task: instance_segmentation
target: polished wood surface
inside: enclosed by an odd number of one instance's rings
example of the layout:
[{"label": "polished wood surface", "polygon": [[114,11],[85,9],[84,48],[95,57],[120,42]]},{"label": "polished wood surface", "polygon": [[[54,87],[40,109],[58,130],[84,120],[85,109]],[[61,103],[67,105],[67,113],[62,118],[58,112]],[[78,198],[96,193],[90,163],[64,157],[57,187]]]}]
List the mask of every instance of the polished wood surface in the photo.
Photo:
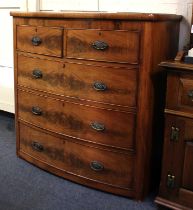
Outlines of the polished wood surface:
[{"label": "polished wood surface", "polygon": [[117,12],[113,13],[109,12],[88,12],[84,11],[84,12],[73,11],[65,12],[67,11],[61,12],[24,12],[12,11],[11,14],[14,17],[31,17],[38,18],[36,17],[55,18],[71,18],[73,19],[78,18],[93,19],[91,18],[98,19],[110,19],[115,20],[113,19],[119,20],[123,20],[148,21],[180,21],[183,17],[179,15],[167,14],[141,13],[137,13]]},{"label": "polished wood surface", "polygon": [[[88,65],[73,63],[61,62],[57,62],[44,59],[40,59],[32,57],[22,56],[24,55],[18,55],[18,85],[40,90],[44,92],[48,92],[68,97],[72,97],[76,99],[82,99],[96,101],[101,103],[116,104],[122,106],[132,107],[136,107],[137,91],[137,76],[139,71],[137,67],[123,68],[101,67],[93,65]],[[42,73],[42,78],[37,78],[33,76],[33,71],[37,69]],[[102,90],[96,89],[98,88],[94,86],[97,82],[105,85],[106,89]],[[128,78],[127,82],[124,78]],[[101,73],[103,76],[101,79]]]},{"label": "polished wood surface", "polygon": [[[115,186],[133,190],[133,173],[134,165],[132,156],[127,154],[120,154],[115,152],[113,153],[106,150],[102,150],[91,147],[86,147],[76,143],[66,140],[54,137],[41,131],[38,131],[37,129],[29,127],[20,123],[19,127],[21,128],[20,137],[21,151],[37,159],[59,168],[75,175],[85,177],[94,180],[109,184],[113,184]],[[100,170],[96,170],[92,168],[92,161],[99,162],[104,167]],[[39,148],[34,146],[34,142],[38,144]],[[126,167],[129,163],[130,167]],[[41,150],[39,149],[41,145]],[[117,177],[122,177],[118,179]]]},{"label": "polished wood surface", "polygon": [[[50,55],[51,56],[62,57],[62,53],[63,49],[62,48],[63,34],[63,30],[62,28],[48,27],[40,27],[28,26],[24,25],[26,26],[17,26],[17,49],[23,51],[40,54]],[[33,43],[33,38],[40,38],[40,43],[34,44]]]},{"label": "polished wood surface", "polygon": [[[133,150],[135,145],[134,144],[135,116],[135,114],[131,113],[117,112],[119,111],[109,110],[70,103],[68,101],[64,101],[56,100],[52,98],[40,95],[37,95],[31,92],[18,91],[18,118],[38,126],[38,127],[42,127],[55,132],[74,137],[82,139],[86,141],[92,141],[96,143],[105,144],[111,146],[124,148]],[[104,130],[96,130],[92,125],[93,123],[97,123],[104,126]],[[32,111],[33,107],[41,110],[40,116]],[[119,119],[119,123],[117,123],[117,119]]]},{"label": "polished wood surface", "polygon": [[162,169],[162,176],[160,186],[159,194],[155,201],[158,203],[170,207],[174,209],[193,209],[193,183],[192,179],[193,173],[193,128],[192,102],[191,93],[193,81],[192,68],[185,64],[179,63],[179,68],[176,61],[174,66],[174,62],[161,63],[166,70],[168,75],[167,84],[167,95],[166,99],[165,120],[165,126],[164,149]]},{"label": "polished wood surface", "polygon": [[[151,161],[156,153],[157,144],[161,136],[163,101],[163,87],[165,79],[157,64],[163,60],[175,57],[177,51],[180,16],[173,15],[117,13],[19,13],[10,13],[14,16],[15,84],[17,147],[18,156],[38,166],[55,174],[82,184],[113,193],[139,199],[143,199],[146,195],[150,186],[152,164],[159,165]],[[70,162],[72,160],[80,160],[80,166]],[[53,40],[53,49],[46,40]],[[59,158],[55,153],[60,154],[64,150],[65,160],[61,154]],[[96,169],[97,173],[90,169],[90,165]],[[42,153],[42,146],[47,149]],[[101,176],[98,172],[104,169]],[[18,42],[22,43],[18,49]],[[33,133],[36,140],[32,140]],[[29,27],[30,31],[24,31]]]},{"label": "polished wood surface", "polygon": [[[139,43],[140,31],[114,31],[92,30],[68,30],[67,35],[67,58],[72,58],[93,60],[117,62],[122,62],[134,64],[138,64],[139,54]],[[103,50],[93,48],[93,44],[97,41],[101,41],[107,44],[107,48]]]}]

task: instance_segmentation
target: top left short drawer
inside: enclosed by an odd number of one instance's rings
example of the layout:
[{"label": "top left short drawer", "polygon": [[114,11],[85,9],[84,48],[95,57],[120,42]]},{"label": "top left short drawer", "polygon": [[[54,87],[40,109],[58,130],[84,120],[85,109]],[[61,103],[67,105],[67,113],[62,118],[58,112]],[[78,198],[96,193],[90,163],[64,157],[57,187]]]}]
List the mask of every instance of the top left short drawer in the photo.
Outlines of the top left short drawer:
[{"label": "top left short drawer", "polygon": [[16,40],[17,47],[16,45],[17,50],[33,53],[51,56],[58,57],[62,57],[63,55],[63,28],[57,27],[51,27],[35,26],[31,26],[23,25],[21,26],[17,26],[17,42]]}]

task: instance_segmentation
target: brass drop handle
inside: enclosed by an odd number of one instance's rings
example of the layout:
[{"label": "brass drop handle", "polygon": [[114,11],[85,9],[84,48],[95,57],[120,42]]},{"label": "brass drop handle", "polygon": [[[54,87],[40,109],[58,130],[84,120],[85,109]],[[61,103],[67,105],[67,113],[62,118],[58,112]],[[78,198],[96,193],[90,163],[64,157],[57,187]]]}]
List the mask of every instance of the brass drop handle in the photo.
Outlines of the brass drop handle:
[{"label": "brass drop handle", "polygon": [[91,125],[91,128],[97,131],[104,131],[105,129],[105,125],[101,123],[97,122],[91,122],[90,127]]},{"label": "brass drop handle", "polygon": [[92,161],[90,164],[91,169],[95,171],[100,171],[104,170],[104,168],[103,164],[97,161]]},{"label": "brass drop handle", "polygon": [[193,90],[189,90],[187,94],[189,98],[191,98],[192,101],[193,99]]},{"label": "brass drop handle", "polygon": [[180,129],[177,127],[172,126],[171,129],[171,131],[170,140],[176,142],[180,139],[179,138]]},{"label": "brass drop handle", "polygon": [[44,76],[43,75],[42,71],[38,69],[34,69],[32,72],[32,76],[36,79],[40,79]]},{"label": "brass drop handle", "polygon": [[34,47],[35,46],[39,46],[42,42],[41,38],[37,36],[33,36],[35,37],[32,37],[31,41]]},{"label": "brass drop handle", "polygon": [[39,115],[38,116],[42,115],[42,111],[40,107],[35,107],[33,106],[31,111],[33,111],[31,112],[35,115]]},{"label": "brass drop handle", "polygon": [[42,145],[37,142],[33,141],[31,145],[33,149],[39,152],[42,152],[44,149],[43,145]]},{"label": "brass drop handle", "polygon": [[93,88],[98,91],[105,91],[107,88],[106,84],[102,82],[96,81],[98,82],[94,82],[93,84]]},{"label": "brass drop handle", "polygon": [[171,174],[168,174],[167,177],[167,187],[171,189],[173,189],[175,186],[175,176]]},{"label": "brass drop handle", "polygon": [[94,49],[103,51],[107,49],[108,49],[109,45],[108,47],[108,44],[102,41],[97,41],[99,40],[95,41],[92,43],[92,46]]}]

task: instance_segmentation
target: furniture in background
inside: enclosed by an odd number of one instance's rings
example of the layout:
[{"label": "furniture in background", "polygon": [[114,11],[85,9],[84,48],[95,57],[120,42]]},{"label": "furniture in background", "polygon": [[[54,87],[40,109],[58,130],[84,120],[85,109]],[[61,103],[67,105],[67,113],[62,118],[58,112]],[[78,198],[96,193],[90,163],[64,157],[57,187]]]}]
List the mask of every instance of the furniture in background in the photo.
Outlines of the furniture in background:
[{"label": "furniture in background", "polygon": [[159,139],[161,132],[157,126],[161,119],[163,77],[157,65],[162,60],[175,57],[178,45],[179,22],[182,16],[170,15],[127,13],[110,13],[70,12],[58,13],[40,12],[36,13],[12,12],[14,19],[15,83],[16,113],[17,141],[17,152],[18,156],[50,172],[82,184],[109,192],[139,199],[143,199],[149,189],[152,149]]},{"label": "furniture in background", "polygon": [[160,66],[164,67],[168,74],[167,79],[167,92],[165,114],[165,129],[164,148],[163,157],[162,174],[160,188],[158,197],[156,198],[156,202],[160,204],[164,205],[173,209],[185,209],[183,210],[193,209],[193,138],[193,68],[193,64],[187,64],[180,62],[170,61],[172,62],[162,62]]}]

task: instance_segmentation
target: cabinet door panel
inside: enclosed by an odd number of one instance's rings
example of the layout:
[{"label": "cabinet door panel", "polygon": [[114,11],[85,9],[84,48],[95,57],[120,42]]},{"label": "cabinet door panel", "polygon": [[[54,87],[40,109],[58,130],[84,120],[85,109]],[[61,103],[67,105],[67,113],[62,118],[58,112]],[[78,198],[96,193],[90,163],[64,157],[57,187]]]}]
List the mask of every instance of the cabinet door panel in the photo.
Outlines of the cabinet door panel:
[{"label": "cabinet door panel", "polygon": [[192,190],[193,192],[193,142],[187,142],[185,148],[184,165],[183,171],[183,175],[182,184],[183,188],[190,190]]}]

